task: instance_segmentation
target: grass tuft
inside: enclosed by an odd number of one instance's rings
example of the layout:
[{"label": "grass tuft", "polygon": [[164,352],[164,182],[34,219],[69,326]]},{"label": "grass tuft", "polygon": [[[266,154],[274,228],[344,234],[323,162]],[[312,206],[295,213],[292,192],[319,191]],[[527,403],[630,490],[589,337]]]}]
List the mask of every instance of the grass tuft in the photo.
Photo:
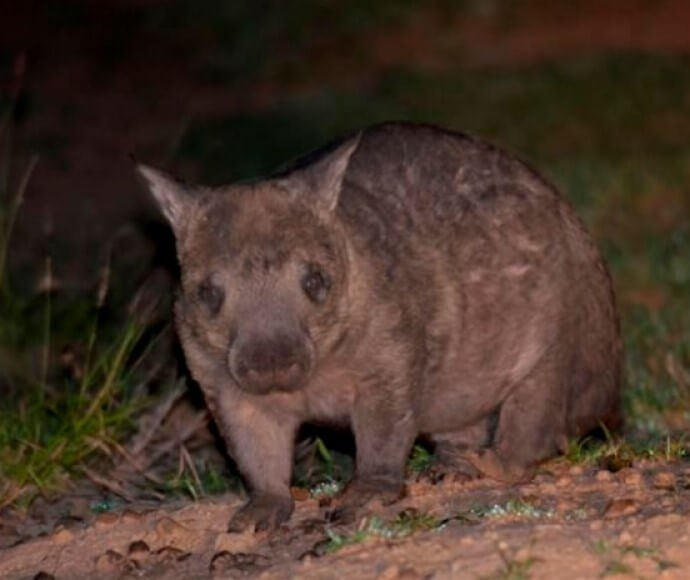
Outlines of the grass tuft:
[{"label": "grass tuft", "polygon": [[7,264],[13,227],[38,158],[33,157],[24,170],[14,191],[10,186],[9,135],[12,111],[10,106],[0,122],[0,165],[3,169],[0,198],[0,394],[0,508],[12,504],[25,505],[38,493],[47,493],[57,490],[70,478],[81,474],[80,466],[98,454],[113,454],[113,444],[131,430],[134,416],[147,403],[140,380],[139,368],[149,351],[151,336],[146,337],[147,325],[145,316],[132,314],[118,317],[114,324],[102,324],[108,284],[99,289],[97,300],[91,302],[60,295],[52,282],[52,265],[50,256],[46,256],[43,279],[38,291],[31,295],[17,295],[12,291]]},{"label": "grass tuft", "polygon": [[393,520],[385,521],[377,517],[366,518],[361,521],[358,527],[354,532],[342,533],[327,528],[328,541],[322,548],[324,552],[333,552],[350,545],[361,543],[372,538],[382,538],[388,540],[404,538],[418,532],[443,528],[444,522],[429,514],[420,512],[411,508],[400,512]]}]

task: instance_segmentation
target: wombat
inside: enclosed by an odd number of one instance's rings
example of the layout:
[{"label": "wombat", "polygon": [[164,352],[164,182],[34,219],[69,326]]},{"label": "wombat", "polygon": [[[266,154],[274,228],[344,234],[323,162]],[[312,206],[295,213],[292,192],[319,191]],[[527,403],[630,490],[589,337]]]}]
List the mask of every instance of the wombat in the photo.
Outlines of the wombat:
[{"label": "wombat", "polygon": [[619,421],[621,344],[611,282],[599,252],[569,203],[541,176],[511,155],[478,138],[425,125],[386,122],[329,144],[264,179],[214,188],[187,186],[143,165],[138,168],[174,231],[182,280],[176,307],[177,327],[189,367],[248,486],[251,500],[232,517],[229,530],[272,528],[288,519],[293,509],[290,485],[295,436],[303,422],[350,425],[356,442],[356,473],[342,500],[345,508],[376,495],[387,500],[398,498],[404,487],[406,459],[417,436],[426,436],[465,473],[475,470],[500,480],[513,481],[530,477],[537,463],[565,449],[568,438],[581,436],[602,425],[614,429]]}]

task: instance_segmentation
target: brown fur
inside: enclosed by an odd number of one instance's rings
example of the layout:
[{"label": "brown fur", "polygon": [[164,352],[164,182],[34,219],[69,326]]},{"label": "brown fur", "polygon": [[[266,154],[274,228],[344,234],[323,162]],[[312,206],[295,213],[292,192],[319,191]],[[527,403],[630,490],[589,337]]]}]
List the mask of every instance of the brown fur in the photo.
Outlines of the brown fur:
[{"label": "brown fur", "polygon": [[426,126],[390,123],[373,127],[304,158],[289,169],[258,182],[214,189],[186,187],[149,168],[140,169],[176,234],[183,286],[176,308],[178,329],[189,365],[250,488],[252,500],[232,519],[231,529],[274,526],[289,516],[293,506],[289,495],[294,437],[301,423],[314,420],[351,425],[357,445],[356,476],[347,496],[352,501],[371,492],[395,498],[402,488],[406,458],[417,435],[428,435],[447,451],[457,448],[480,472],[510,481],[528,476],[538,462],[564,449],[567,438],[583,435],[604,422],[614,427],[618,419],[621,346],[610,280],[599,253],[569,204],[544,180],[518,160],[480,140]]}]

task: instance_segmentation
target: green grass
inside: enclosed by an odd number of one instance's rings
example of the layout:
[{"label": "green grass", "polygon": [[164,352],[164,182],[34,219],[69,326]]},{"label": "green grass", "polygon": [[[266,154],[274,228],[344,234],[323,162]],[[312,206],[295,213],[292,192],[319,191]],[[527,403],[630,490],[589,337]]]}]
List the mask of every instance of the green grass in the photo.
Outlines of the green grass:
[{"label": "green grass", "polygon": [[371,538],[381,538],[389,540],[404,538],[417,532],[440,529],[445,523],[430,514],[418,512],[412,509],[401,511],[393,520],[386,521],[376,517],[362,519],[356,530],[351,532],[338,532],[327,527],[328,540],[322,548],[324,552],[331,552],[336,551],[346,546],[361,543]]},{"label": "green grass", "polygon": [[10,152],[11,107],[0,122],[0,165],[2,172],[0,189],[0,392],[0,507],[13,503],[26,505],[38,492],[45,493],[59,489],[66,479],[80,474],[80,466],[97,454],[110,451],[113,444],[131,430],[133,418],[146,402],[140,379],[139,369],[153,341],[144,335],[147,329],[145,312],[118,316],[116,323],[103,324],[108,305],[107,298],[108,283],[105,278],[91,300],[63,297],[50,287],[51,271],[50,257],[46,258],[44,268],[45,290],[27,296],[14,294],[6,262],[12,243],[12,229],[36,160],[32,160],[22,174],[16,189],[10,186]]},{"label": "green grass", "polygon": [[238,482],[236,478],[228,477],[224,470],[210,462],[206,462],[198,466],[191,456],[182,467],[165,479],[163,485],[156,489],[167,494],[178,495],[183,495],[195,500],[205,496],[222,494],[233,489]]},{"label": "green grass", "polygon": [[521,498],[509,498],[505,503],[485,505],[475,505],[465,512],[464,512],[455,517],[462,521],[475,521],[483,519],[501,518],[508,517],[515,517],[531,519],[538,519],[551,518],[554,514],[553,510],[542,508],[532,503]]},{"label": "green grass", "polygon": [[610,436],[604,441],[587,438],[583,440],[572,440],[563,458],[566,461],[576,464],[596,464],[602,468],[615,471],[631,466],[639,459],[658,461],[690,461],[690,446],[685,435],[674,437],[667,435],[663,438],[646,437],[637,441],[632,435],[627,440],[623,438]]},{"label": "green grass", "polygon": [[600,574],[601,578],[613,575],[630,575],[635,576],[635,571],[630,558],[626,556],[632,556],[637,559],[649,559],[656,565],[658,572],[678,567],[678,564],[665,558],[658,548],[654,547],[645,547],[634,545],[619,545],[615,546],[604,540],[600,539],[592,544],[592,549],[603,562],[603,568]]}]

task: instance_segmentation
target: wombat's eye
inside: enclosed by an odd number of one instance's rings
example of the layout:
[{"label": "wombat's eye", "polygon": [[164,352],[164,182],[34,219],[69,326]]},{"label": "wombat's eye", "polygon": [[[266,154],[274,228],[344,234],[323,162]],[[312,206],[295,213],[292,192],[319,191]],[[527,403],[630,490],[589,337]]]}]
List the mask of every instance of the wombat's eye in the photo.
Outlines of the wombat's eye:
[{"label": "wombat's eye", "polygon": [[331,285],[330,281],[326,274],[317,267],[312,265],[303,278],[301,284],[303,290],[310,300],[317,303],[324,302]]},{"label": "wombat's eye", "polygon": [[220,310],[224,300],[224,292],[222,288],[215,284],[207,277],[203,282],[200,283],[197,289],[197,296],[200,302],[201,302],[207,307],[211,314],[216,315]]}]

